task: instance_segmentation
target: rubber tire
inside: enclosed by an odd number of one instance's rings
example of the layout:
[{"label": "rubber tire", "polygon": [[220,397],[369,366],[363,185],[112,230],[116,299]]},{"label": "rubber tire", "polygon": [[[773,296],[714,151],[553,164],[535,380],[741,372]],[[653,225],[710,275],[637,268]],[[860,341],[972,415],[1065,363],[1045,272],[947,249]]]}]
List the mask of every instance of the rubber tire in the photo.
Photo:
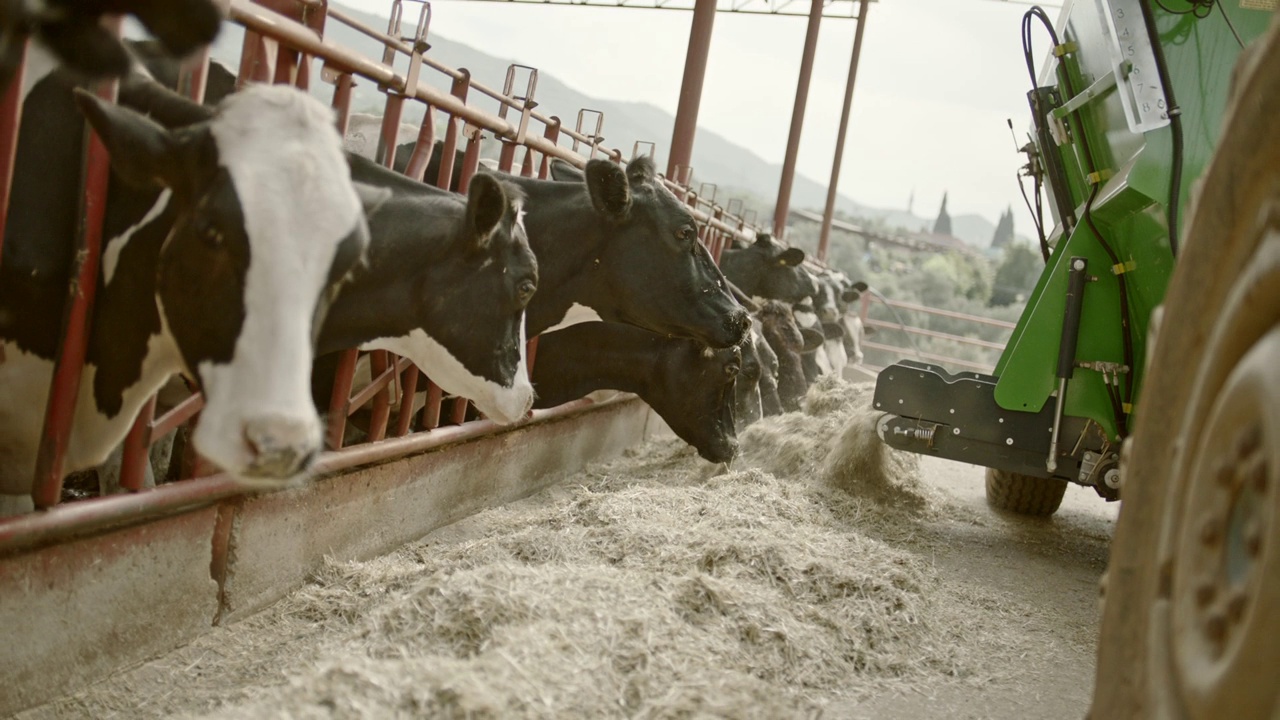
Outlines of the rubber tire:
[{"label": "rubber tire", "polygon": [[[1154,347],[1148,348],[1150,366],[1138,404],[1133,435],[1128,439],[1121,491],[1123,497],[1105,577],[1094,692],[1088,719],[1190,717],[1163,648],[1170,636],[1167,607],[1180,599],[1170,548],[1179,532],[1189,490],[1212,479],[1191,475],[1185,456],[1194,451],[1205,428],[1207,409],[1223,387],[1225,373],[1234,368],[1231,358],[1242,356],[1253,341],[1280,323],[1272,314],[1276,303],[1274,286],[1250,304],[1233,301],[1238,284],[1256,270],[1266,231],[1280,232],[1280,135],[1274,132],[1275,118],[1280,117],[1280,17],[1238,62],[1215,156],[1196,186],[1178,259],[1164,302],[1164,318]],[[1233,668],[1233,679],[1275,687],[1274,667]],[[1270,553],[1265,573],[1280,574],[1280,558]],[[1275,709],[1253,707],[1265,717]]]},{"label": "rubber tire", "polygon": [[988,504],[996,509],[1029,516],[1046,517],[1055,513],[1061,505],[1068,482],[1064,480],[1042,478],[988,468],[986,472],[985,493]]}]

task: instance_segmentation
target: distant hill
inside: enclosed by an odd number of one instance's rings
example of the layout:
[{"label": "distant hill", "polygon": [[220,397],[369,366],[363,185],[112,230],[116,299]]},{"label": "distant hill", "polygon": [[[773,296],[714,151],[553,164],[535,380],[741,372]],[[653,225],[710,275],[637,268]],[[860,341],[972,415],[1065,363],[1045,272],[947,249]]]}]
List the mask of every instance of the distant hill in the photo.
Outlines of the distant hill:
[{"label": "distant hill", "polygon": [[[559,116],[567,127],[573,127],[579,109],[588,108],[603,111],[605,145],[620,149],[629,156],[636,140],[656,142],[658,167],[664,171],[674,120],[671,114],[651,104],[596,99],[566,85],[545,69],[540,70],[536,100],[542,113]],[[695,182],[713,182],[740,188],[767,200],[770,207],[777,192],[782,168],[707,128],[700,127],[693,158]],[[521,58],[502,59],[432,32],[428,39],[431,57],[449,66],[468,69],[476,81],[500,90],[508,65]],[[853,216],[882,219],[889,224],[916,231],[932,225],[933,218],[921,218],[902,211],[867,207],[841,194],[836,208]],[[996,225],[979,215],[953,215],[953,234],[975,247],[984,248],[990,244]],[[326,37],[371,57],[381,57],[381,44],[333,20],[326,27]],[[822,210],[826,199],[826,186],[802,175],[797,175],[793,188],[792,206]],[[240,27],[229,23],[212,50],[213,57],[234,69],[237,65],[244,33]],[[353,111],[381,114],[385,99],[372,83],[358,81],[353,98]],[[373,27],[385,28],[388,20],[359,10],[343,7],[344,11]],[[449,78],[427,68],[423,74],[424,81],[447,91]],[[404,122],[420,123],[423,111],[420,103],[408,103],[405,107]],[[333,87],[313,76],[312,92],[329,103]],[[485,110],[497,112],[497,102],[473,92],[472,101]],[[398,67],[403,70],[406,61],[401,57]]]}]

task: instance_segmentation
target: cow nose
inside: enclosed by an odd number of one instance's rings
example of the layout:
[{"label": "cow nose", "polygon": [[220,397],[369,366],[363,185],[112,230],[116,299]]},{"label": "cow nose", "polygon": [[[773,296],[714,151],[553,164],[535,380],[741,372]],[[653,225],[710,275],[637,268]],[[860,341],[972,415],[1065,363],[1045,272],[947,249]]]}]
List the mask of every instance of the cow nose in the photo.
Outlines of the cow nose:
[{"label": "cow nose", "polygon": [[727,319],[725,325],[727,330],[735,334],[735,337],[742,338],[747,334],[751,324],[751,317],[744,309],[735,309]]},{"label": "cow nose", "polygon": [[244,471],[245,475],[251,477],[282,479],[289,478],[306,469],[318,454],[318,440],[313,421],[308,419],[269,415],[254,418],[245,422],[243,434],[251,459]]}]

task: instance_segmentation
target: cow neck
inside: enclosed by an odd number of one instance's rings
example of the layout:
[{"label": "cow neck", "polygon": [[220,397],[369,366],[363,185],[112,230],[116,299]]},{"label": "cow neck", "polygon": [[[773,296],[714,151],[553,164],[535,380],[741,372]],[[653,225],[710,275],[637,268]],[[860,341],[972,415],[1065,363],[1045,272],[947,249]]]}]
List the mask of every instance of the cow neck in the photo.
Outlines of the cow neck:
[{"label": "cow neck", "polygon": [[[578,338],[569,345],[575,349],[575,355],[564,362],[551,362],[559,375],[572,379],[573,388],[566,396],[579,397],[596,390],[607,389],[633,393],[646,398],[650,395],[658,373],[663,366],[666,347],[661,336],[618,323],[582,323],[563,331],[548,334],[547,338],[553,338],[561,332],[577,334]],[[582,369],[581,375],[563,372],[566,367]]]},{"label": "cow neck", "polygon": [[616,304],[607,288],[607,269],[600,262],[611,228],[601,214],[594,208],[582,184],[511,178],[527,195],[524,223],[529,244],[538,262],[539,274],[538,289],[528,307],[527,332],[531,338],[560,321],[575,303],[587,306],[604,316]]},{"label": "cow neck", "polygon": [[392,309],[416,306],[417,301],[432,294],[427,275],[438,266],[456,230],[456,219],[428,234],[420,222],[423,216],[444,216],[442,211],[425,208],[429,205],[459,206],[449,209],[454,216],[462,216],[461,201],[457,196],[406,196],[398,193],[369,219],[370,242],[366,251],[367,265],[354,270],[331,305],[317,340],[316,354],[324,354],[358,346],[376,339],[406,336],[417,327],[410,312],[395,313]]}]

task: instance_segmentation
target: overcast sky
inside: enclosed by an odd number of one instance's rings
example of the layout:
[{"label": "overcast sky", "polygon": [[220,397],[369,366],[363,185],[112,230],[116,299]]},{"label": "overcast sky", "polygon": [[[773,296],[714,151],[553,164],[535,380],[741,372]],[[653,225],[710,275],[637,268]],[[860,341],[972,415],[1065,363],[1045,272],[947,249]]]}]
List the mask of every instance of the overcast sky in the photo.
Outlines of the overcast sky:
[{"label": "overcast sky", "polygon": [[[1023,143],[1030,120],[1025,97],[1029,83],[1021,55],[1020,20],[1028,6],[996,0],[882,0],[871,3],[839,191],[863,204],[905,209],[912,194],[917,215],[933,217],[946,190],[951,213],[978,212],[994,222],[1007,206],[1013,206],[1018,233],[1035,236],[1014,178],[1021,161],[1005,121],[1011,117]],[[652,103],[675,114],[692,13],[679,11],[578,7],[435,0],[431,32],[540,69],[588,95]],[[751,148],[768,160],[780,163],[784,156],[806,23],[804,18],[717,13],[698,124]],[[826,184],[829,176],[856,23],[825,18],[822,24],[798,163],[800,172]],[[343,3],[386,16],[390,0],[338,0]],[[1048,41],[1037,36],[1037,62]]]}]

